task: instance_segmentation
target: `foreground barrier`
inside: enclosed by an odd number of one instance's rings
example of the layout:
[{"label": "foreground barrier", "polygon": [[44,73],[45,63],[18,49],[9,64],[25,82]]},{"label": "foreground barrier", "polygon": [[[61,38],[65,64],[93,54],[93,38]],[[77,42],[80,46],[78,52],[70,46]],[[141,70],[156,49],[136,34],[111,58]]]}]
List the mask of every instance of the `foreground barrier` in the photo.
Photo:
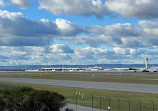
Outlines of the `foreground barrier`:
[{"label": "foreground barrier", "polygon": [[99,111],[158,111],[158,103],[151,100],[142,101],[141,99],[137,99],[137,100],[131,98],[131,99],[126,98],[126,99],[115,98],[99,96],[92,95],[86,96],[83,97],[83,94],[77,94],[76,97],[72,98],[70,98],[69,97],[68,102],[72,103],[76,105],[76,109],[75,107],[74,111],[81,111],[79,110],[78,110],[78,106],[82,105],[83,106],[87,106],[91,108],[91,110],[89,111],[94,111],[95,108],[99,109]]}]

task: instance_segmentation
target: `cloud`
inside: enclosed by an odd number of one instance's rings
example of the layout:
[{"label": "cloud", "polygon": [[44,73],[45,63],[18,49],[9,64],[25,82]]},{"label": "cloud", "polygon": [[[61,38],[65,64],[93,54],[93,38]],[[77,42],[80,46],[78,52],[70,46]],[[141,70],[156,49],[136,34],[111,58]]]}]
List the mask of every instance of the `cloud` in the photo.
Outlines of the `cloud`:
[{"label": "cloud", "polygon": [[6,61],[10,58],[3,55],[0,55],[0,63],[3,62],[8,62]]},{"label": "cloud", "polygon": [[[69,47],[63,44],[55,44],[48,47],[47,46],[48,49],[45,47],[30,46],[14,47],[1,46],[0,49],[0,54],[1,60],[0,65],[16,65],[16,64],[20,65],[24,65],[28,64],[32,65],[39,64],[47,65],[58,64],[99,64],[107,63],[105,64],[112,63],[129,63],[133,64],[136,63],[141,64],[139,63],[144,63],[144,59],[145,57],[149,57],[149,62],[151,63],[155,63],[158,59],[158,53],[157,49],[153,48],[148,49],[144,48],[126,48],[114,47],[110,49],[102,48],[87,47],[83,48],[75,48],[73,49],[73,53],[68,53],[72,51],[71,47],[70,46],[67,50],[65,47]],[[51,49],[53,50],[46,53],[45,50],[49,50]]]},{"label": "cloud", "polygon": [[29,2],[32,0],[11,0],[11,5],[12,5],[19,8],[24,9],[25,9],[31,4]]},{"label": "cloud", "polygon": [[64,44],[53,44],[55,45],[51,45],[49,48],[50,52],[55,53],[74,53],[74,51],[68,46]]},{"label": "cloud", "polygon": [[45,46],[50,44],[51,42],[52,40],[53,42],[52,38],[44,37],[37,37],[39,38],[35,37],[0,37],[0,46],[14,46],[12,47],[17,46]]},{"label": "cloud", "polygon": [[149,19],[158,18],[158,12],[157,14],[158,7],[157,0],[106,0],[106,5],[108,9],[112,11],[117,12],[123,16],[126,17],[133,17],[142,18],[140,19],[145,18]]},{"label": "cloud", "polygon": [[95,36],[89,35],[81,35],[83,36],[69,37],[65,37],[59,38],[65,41],[69,41],[67,42],[79,45],[85,45],[86,44],[93,47],[98,47],[103,44],[107,46],[111,44],[112,42],[108,40],[111,40],[111,37],[110,36],[100,35],[96,36],[95,34]]},{"label": "cloud", "polygon": [[[79,35],[74,38],[74,37],[71,38],[63,37],[62,40],[68,41],[75,44],[87,44],[93,47],[97,47],[101,45],[109,46],[113,47],[135,47],[142,46],[144,45],[137,44],[133,44],[134,42],[138,43],[138,39],[141,33],[141,31],[139,31],[139,29],[133,27],[130,23],[126,23],[122,24],[118,23],[119,24],[115,24],[106,26],[88,26],[86,27],[88,34],[86,35]],[[129,44],[126,42],[133,42]]]},{"label": "cloud", "polygon": [[119,23],[111,25],[105,26],[87,26],[86,29],[88,33],[89,34],[79,35],[75,36],[77,37],[68,37],[70,38],[65,37],[61,38],[62,40],[67,41],[71,43],[78,44],[78,45],[87,44],[90,46],[95,47],[103,46],[118,47],[149,47],[158,46],[158,37],[157,39],[158,33],[157,34],[158,28],[158,22],[148,21],[141,21],[137,24],[135,24],[133,25],[129,23],[125,23],[121,24]]},{"label": "cloud", "polygon": [[82,30],[79,26],[75,25],[68,21],[61,19],[56,19],[56,21],[55,22],[44,19],[42,19],[39,21],[33,21],[26,18],[22,13],[18,12],[12,12],[4,11],[0,10],[0,32],[1,32],[0,36],[16,36],[35,37],[35,36],[42,37],[40,36],[54,37],[64,35],[74,35],[80,33],[78,32],[82,32]]},{"label": "cloud", "polygon": [[[157,13],[158,7],[157,0],[69,0],[38,0],[39,4],[39,9],[44,9],[50,12],[55,15],[67,15],[92,16],[96,16],[97,18],[101,18],[107,15],[112,17],[116,16],[116,12],[127,18],[132,17],[136,17],[140,19],[151,19],[158,18],[158,14]],[[25,9],[29,6],[30,6],[32,1],[38,1],[36,0],[11,0],[3,1],[5,0],[0,0],[0,6],[13,6],[18,8]]]},{"label": "cloud", "polygon": [[144,32],[145,33],[150,36],[158,36],[158,22],[146,21],[139,21],[138,25],[139,24],[140,25]]},{"label": "cloud", "polygon": [[72,22],[61,19],[56,19],[56,21],[55,22],[44,19],[42,19],[39,21],[35,21],[27,19],[22,13],[18,12],[12,12],[4,11],[0,10],[0,39],[1,39],[0,43],[1,47],[2,45],[7,46],[7,45],[16,46],[20,45],[29,46],[29,45],[32,46],[38,45],[36,46],[43,45],[47,45],[51,42],[53,38],[64,36],[74,36],[79,34],[84,31],[81,27],[71,23]]},{"label": "cloud", "polygon": [[46,46],[50,45],[53,41],[54,38],[57,38],[63,40],[64,42],[67,41],[72,44],[82,45],[85,44],[94,47],[104,46],[117,47],[149,47],[158,46],[158,37],[157,39],[158,33],[157,34],[158,28],[158,22],[150,21],[141,21],[137,24],[124,23],[120,23],[104,26],[82,26],[74,24],[69,21],[62,19],[56,19],[55,21],[51,21],[44,19],[38,20],[40,21],[35,21],[27,19],[22,13],[18,12],[12,12],[4,11],[0,10],[0,46]]},{"label": "cloud", "polygon": [[18,37],[22,37],[20,36],[27,37],[31,37],[47,35],[56,35],[58,33],[57,28],[57,27],[53,22],[49,21],[48,22],[44,21],[32,21],[27,19],[22,13],[18,12],[12,12],[4,11],[0,10],[0,37],[12,37],[10,36]]},{"label": "cloud", "polygon": [[111,14],[107,9],[104,2],[101,1],[103,0],[40,0],[39,3],[40,4],[39,9],[43,9],[47,10],[56,15],[62,15],[60,14],[69,15],[74,15],[89,16],[94,15],[98,17],[104,17],[102,16]]},{"label": "cloud", "polygon": [[75,53],[78,59],[83,60],[93,60],[94,61],[99,58],[103,58],[107,55],[115,54],[114,53],[114,52],[107,49],[98,48],[90,47],[85,47],[87,48],[82,48],[78,49],[80,48],[75,49]]},{"label": "cloud", "polygon": [[62,19],[56,19],[55,23],[57,26],[57,27],[62,35],[65,36],[71,36],[69,35],[74,36],[78,34],[83,33],[85,32],[83,27],[81,26],[76,25],[72,23],[69,21]]},{"label": "cloud", "polygon": [[8,6],[12,6],[22,9],[26,9],[29,5],[30,7],[30,2],[35,0],[10,0],[4,1],[6,0],[0,0],[0,6],[4,6],[3,7]]},{"label": "cloud", "polygon": [[101,0],[70,0],[72,1],[64,0],[40,0],[39,3],[40,4],[39,9],[43,9],[47,10],[55,15],[63,15],[61,14],[68,15],[76,15],[85,16],[89,16],[93,15],[99,18],[100,18],[106,15],[112,16],[116,15],[116,12],[120,14],[125,17],[136,17],[142,19],[151,19],[158,18],[158,14],[157,13],[158,7],[157,0],[105,0],[107,1]]},{"label": "cloud", "polygon": [[3,7],[7,5],[2,1],[4,0],[0,0],[0,6],[4,6]]},{"label": "cloud", "polygon": [[108,36],[113,36],[117,37],[124,36],[128,37],[129,36],[138,36],[139,34],[139,32],[135,29],[134,28],[132,25],[133,24],[127,23],[122,23],[124,24],[119,23],[115,23],[117,24],[114,24],[106,26],[91,26],[87,27],[88,31],[88,32],[96,34],[104,34]]},{"label": "cloud", "polygon": [[158,51],[152,48],[153,49],[148,50],[144,48],[145,49],[135,48],[125,48],[115,47],[111,49],[97,48],[91,47],[88,47],[84,48],[79,48],[75,49],[75,56],[73,56],[74,62],[77,61],[81,63],[84,63],[85,60],[88,64],[100,64],[107,63],[105,64],[111,63],[115,64],[116,63],[125,63],[123,64],[130,63],[137,64],[144,63],[144,59],[145,57],[149,57],[150,59],[150,64],[151,62],[153,63],[155,58],[156,61],[157,59],[157,57]]},{"label": "cloud", "polygon": [[[63,44],[57,44],[53,46],[59,47],[60,52],[54,52],[52,51],[46,52],[47,48],[49,48],[50,47],[28,46],[16,47],[0,46],[0,57],[3,58],[3,61],[0,62],[0,65],[17,65],[15,64],[21,65],[25,65],[27,64],[32,65],[39,64],[46,65],[59,64],[63,63],[63,64],[67,62],[67,63],[70,62],[71,57],[70,54],[74,54],[69,52],[73,50],[67,46]],[[62,46],[57,46],[60,45]],[[62,53],[61,51],[62,49]]]}]

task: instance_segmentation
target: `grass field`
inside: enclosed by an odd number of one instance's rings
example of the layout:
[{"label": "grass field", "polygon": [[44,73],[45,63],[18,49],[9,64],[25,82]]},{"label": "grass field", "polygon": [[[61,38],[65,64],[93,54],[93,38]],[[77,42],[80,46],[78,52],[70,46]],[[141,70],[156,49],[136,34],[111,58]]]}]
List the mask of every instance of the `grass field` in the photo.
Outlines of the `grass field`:
[{"label": "grass field", "polygon": [[[104,90],[87,89],[81,88],[74,88],[62,87],[43,85],[28,84],[8,83],[4,82],[0,82],[0,84],[5,84],[13,86],[18,86],[20,87],[24,85],[24,86],[28,86],[39,90],[47,90],[57,92],[63,95],[67,98],[68,102],[71,103],[76,104],[76,91],[77,93],[77,104],[81,105],[86,106],[92,107],[92,96],[93,98],[93,107],[97,108],[106,109],[109,105],[109,103],[111,107],[111,111],[129,111],[129,107],[131,111],[140,111],[140,107],[141,107],[141,111],[156,111],[158,110],[158,94],[135,93],[131,92],[114,91]],[[108,82],[123,83],[127,83],[148,84],[158,84],[158,78],[157,73],[154,73],[150,75],[148,73],[146,74],[140,75],[140,73],[130,73],[127,75],[125,75],[127,73],[121,73],[124,75],[119,75],[118,73],[111,73],[110,75],[107,73],[73,73],[75,72],[66,73],[60,72],[62,73],[45,73],[41,72],[35,73],[28,73],[22,74],[23,72],[20,74],[16,74],[16,72],[12,73],[6,73],[0,72],[0,77],[6,77],[23,78],[44,79],[65,80],[86,81]],[[152,102],[154,102],[154,110],[153,110],[153,106]]]},{"label": "grass field", "polygon": [[47,79],[62,80],[66,80],[83,81],[91,81],[102,82],[106,82],[123,83],[128,83],[145,84],[158,84],[158,76],[156,76],[154,75],[156,74],[158,75],[158,73],[149,74],[148,73],[143,75],[138,75],[141,73],[135,73],[131,75],[125,75],[127,73],[122,73],[123,75],[115,75],[118,73],[110,73],[112,75],[105,75],[109,73],[97,73],[98,72],[92,73],[71,73],[73,72],[65,73],[50,73],[41,72],[33,74],[35,73],[22,74],[24,73],[18,74],[0,74],[0,77],[10,77],[21,78],[25,78],[42,79]]},{"label": "grass field", "polygon": [[[111,91],[103,90],[99,90],[75,88],[60,87],[54,86],[43,85],[25,84],[12,83],[0,82],[0,84],[2,84],[21,87],[22,86],[26,86],[34,88],[40,90],[47,90],[55,92],[57,92],[60,94],[64,95],[67,99],[69,103],[71,103],[76,104],[76,91],[78,92],[77,95],[77,104],[86,106],[92,107],[92,94],[93,96],[93,107],[105,109],[109,106],[109,99],[110,97],[110,101],[111,111],[118,111],[118,107],[120,111],[128,111],[129,105],[129,103],[128,98],[130,101],[130,111],[135,111],[139,110],[140,106],[139,100],[141,100],[141,107],[142,111],[152,111],[152,101],[154,102],[155,106],[155,111],[157,111],[158,109],[158,95],[156,94],[135,93],[129,92]],[[84,98],[82,98],[82,96],[84,93]],[[101,104],[100,101],[100,96],[101,98]],[[120,100],[120,102],[117,101]],[[79,94],[80,91],[80,96]]]}]

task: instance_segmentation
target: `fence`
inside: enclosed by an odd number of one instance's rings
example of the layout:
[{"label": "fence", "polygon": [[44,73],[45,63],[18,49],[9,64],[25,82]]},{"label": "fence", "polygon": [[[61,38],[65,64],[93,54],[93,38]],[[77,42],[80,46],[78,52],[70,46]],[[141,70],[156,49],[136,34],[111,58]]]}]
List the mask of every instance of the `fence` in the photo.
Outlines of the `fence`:
[{"label": "fence", "polygon": [[69,98],[68,101],[68,102],[72,103],[76,105],[76,107],[74,111],[78,111],[78,105],[87,106],[91,108],[91,111],[95,111],[92,109],[97,108],[101,111],[105,110],[108,111],[158,111],[158,103],[154,101],[148,100],[143,101],[140,99],[134,100],[136,99],[122,99],[116,98],[104,97],[91,95],[89,96],[84,96],[84,94],[79,94],[81,95],[75,95],[77,96],[73,98]]}]

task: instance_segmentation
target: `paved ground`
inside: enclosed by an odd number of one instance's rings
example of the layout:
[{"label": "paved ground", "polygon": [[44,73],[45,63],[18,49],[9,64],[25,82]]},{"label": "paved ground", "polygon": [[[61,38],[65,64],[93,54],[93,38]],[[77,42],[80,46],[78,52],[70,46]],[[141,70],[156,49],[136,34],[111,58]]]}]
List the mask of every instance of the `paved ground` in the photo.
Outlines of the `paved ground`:
[{"label": "paved ground", "polygon": [[135,92],[152,93],[158,94],[158,85],[139,84],[122,83],[117,83],[101,82],[93,82],[81,81],[77,81],[61,80],[56,80],[40,79],[35,79],[19,78],[12,78],[0,77],[0,81],[12,82],[25,83],[35,84],[52,85],[68,87],[86,88],[96,89],[113,90],[124,91]]},{"label": "paved ground", "polygon": [[67,104],[67,106],[66,106],[62,109],[61,110],[61,111],[65,111],[66,108],[70,108],[74,110],[73,111],[105,111],[107,110],[102,110],[94,108],[92,109],[93,108],[83,106],[77,105],[77,110],[76,109],[76,105],[72,104]]}]

